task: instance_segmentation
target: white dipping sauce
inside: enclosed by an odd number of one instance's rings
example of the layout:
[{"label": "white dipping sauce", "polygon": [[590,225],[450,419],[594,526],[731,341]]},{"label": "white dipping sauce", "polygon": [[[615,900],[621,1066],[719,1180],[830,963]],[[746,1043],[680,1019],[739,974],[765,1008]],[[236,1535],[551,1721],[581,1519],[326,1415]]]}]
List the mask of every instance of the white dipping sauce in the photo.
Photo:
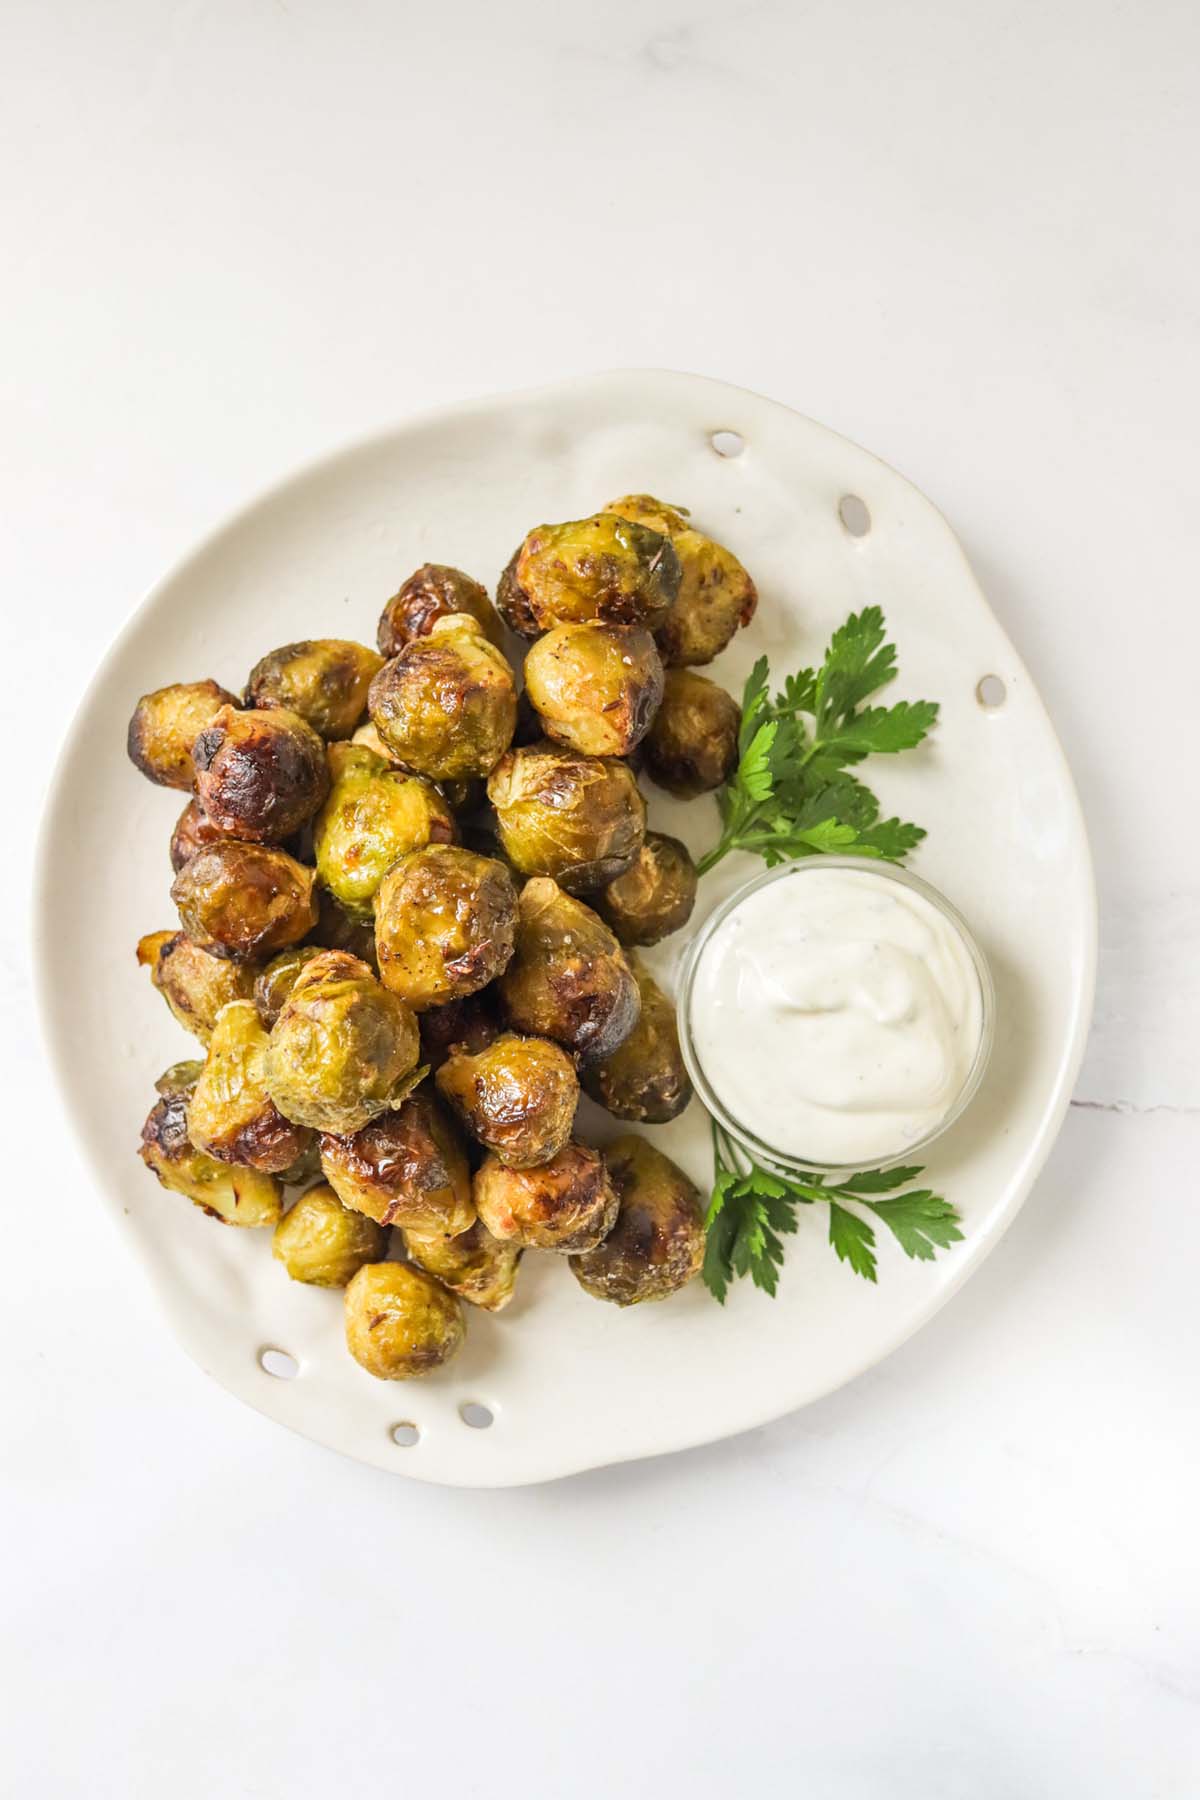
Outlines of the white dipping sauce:
[{"label": "white dipping sauce", "polygon": [[964,936],[923,895],[873,869],[823,868],[808,864],[753,891],[719,924],[700,954],[693,979],[690,1022],[694,1051],[712,1089],[732,1117],[764,1144],[797,1159],[832,1165],[866,1165],[898,1154],[933,1131],[957,1101],[975,1062],[983,1030],[983,998],[978,974]]}]

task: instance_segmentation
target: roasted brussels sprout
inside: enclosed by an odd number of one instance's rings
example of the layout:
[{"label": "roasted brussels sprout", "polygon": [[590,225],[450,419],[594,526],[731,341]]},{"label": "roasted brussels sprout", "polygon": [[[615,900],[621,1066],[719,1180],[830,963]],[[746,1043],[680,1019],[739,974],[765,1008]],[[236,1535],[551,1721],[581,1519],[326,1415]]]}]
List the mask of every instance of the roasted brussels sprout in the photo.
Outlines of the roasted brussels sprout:
[{"label": "roasted brussels sprout", "polygon": [[558,624],[592,622],[639,625],[653,631],[664,620],[678,593],[681,576],[679,558],[667,537],[643,525],[605,511],[584,520],[537,527],[526,536],[501,576],[496,605],[508,626],[528,639]]},{"label": "roasted brussels sprout", "polygon": [[582,1076],[584,1091],[616,1117],[636,1122],[665,1123],[682,1112],[692,1098],[692,1086],[680,1050],[674,1006],[637,957],[631,960],[641,999],[641,1012],[632,1032],[610,1056],[587,1063]]},{"label": "roasted brussels sprout", "polygon": [[664,662],[668,667],[708,664],[726,648],[738,630],[751,622],[757,606],[757,590],[749,574],[730,551],[697,531],[686,531],[673,540],[684,571],[677,600],[655,636]]},{"label": "roasted brussels sprout", "polygon": [[198,735],[193,745],[196,795],[209,819],[228,837],[254,842],[281,842],[311,818],[325,798],[330,784],[324,745],[315,731],[298,715],[283,708],[241,711],[231,706],[222,708]]},{"label": "roasted brussels sprout", "polygon": [[351,1133],[399,1103],[416,1078],[419,1039],[415,1018],[403,1001],[382,986],[364,962],[342,951],[330,951],[309,961],[299,974],[271,1032],[265,1064],[267,1089],[280,1111],[292,1122],[324,1131]]},{"label": "roasted brussels sprout", "polygon": [[488,795],[494,807],[502,847],[521,875],[549,875],[572,893],[587,893],[624,873],[636,859],[645,834],[645,804],[632,771],[621,761],[594,757],[544,742],[506,754],[488,782]]},{"label": "roasted brussels sprout", "polygon": [[688,1283],[701,1269],[705,1246],[704,1208],[698,1189],[671,1160],[641,1137],[629,1134],[613,1141],[604,1150],[604,1160],[620,1201],[615,1224],[600,1246],[571,1257],[570,1266],[581,1286],[594,1297],[624,1306],[667,1298]]},{"label": "roasted brussels sprout", "polygon": [[550,738],[575,750],[597,756],[623,756],[633,749],[647,732],[663,695],[663,668],[652,636],[641,627],[593,624],[568,624],[554,627],[530,647],[525,664],[526,691]]},{"label": "roasted brussels sprout", "polygon": [[253,997],[262,1025],[268,1033],[272,1029],[302,970],[316,957],[324,953],[320,946],[310,944],[290,948],[272,959],[258,974],[253,983]]},{"label": "roasted brussels sprout", "polygon": [[504,1033],[479,1052],[453,1051],[436,1074],[437,1089],[457,1113],[471,1134],[508,1166],[521,1168],[543,1163],[555,1156],[569,1142],[579,1096],[579,1083],[572,1060],[559,1045],[546,1039]]},{"label": "roasted brussels sprout", "polygon": [[281,1115],[266,1088],[265,1069],[268,1038],[252,999],[229,1002],[222,1010],[212,1032],[207,1059],[188,1104],[187,1131],[193,1146],[218,1160],[281,1175],[298,1164],[311,1143],[311,1133]]},{"label": "roasted brussels sprout", "polygon": [[272,1255],[282,1263],[290,1279],[320,1287],[345,1287],[362,1266],[384,1259],[388,1245],[386,1230],[361,1213],[345,1208],[329,1186],[321,1183],[302,1194],[275,1227],[272,1243]]},{"label": "roasted brussels sprout", "polygon": [[274,1225],[282,1214],[281,1186],[274,1176],[250,1169],[235,1167],[217,1161],[192,1146],[187,1129],[188,1090],[182,1087],[159,1098],[143,1125],[139,1156],[164,1187],[184,1195],[211,1216],[229,1224],[250,1227]]},{"label": "roasted brussels sprout", "polygon": [[354,918],[326,888],[317,887],[317,921],[306,941],[322,948],[343,950],[367,963],[374,974],[378,972],[373,920]]},{"label": "roasted brussels sprout", "polygon": [[401,856],[432,843],[452,843],[458,834],[452,811],[436,788],[423,779],[390,769],[364,748],[343,746],[348,752],[314,824],[314,854],[319,878],[352,917],[373,918],[373,898],[386,870]]},{"label": "roasted brussels sprout", "polygon": [[321,737],[330,740],[348,739],[365,715],[369,685],[384,661],[375,651],[353,641],[331,639],[299,641],[277,649],[260,660],[251,671],[245,693],[245,706],[259,709],[284,708],[304,719]]},{"label": "roasted brussels sprout", "polygon": [[206,1045],[221,1009],[231,1001],[247,998],[254,990],[255,970],[231,962],[199,947],[182,932],[161,931],[144,935],[137,944],[137,962],[150,970],[152,984],[161,993],[179,1023]]},{"label": "roasted brussels sprout", "polygon": [[381,1223],[454,1236],[468,1229],[475,1217],[467,1157],[458,1129],[428,1089],[422,1086],[400,1106],[351,1135],[323,1134],[321,1141],[322,1172],[344,1204]]},{"label": "roasted brussels sprout", "polygon": [[358,1363],[371,1375],[383,1380],[402,1380],[426,1375],[447,1361],[460,1347],[465,1335],[465,1322],[460,1302],[423,1271],[409,1265],[384,1261],[363,1266],[345,1289],[345,1321],[347,1348]]},{"label": "roasted brussels sprout", "polygon": [[138,701],[128,727],[127,748],[130,759],[140,771],[156,784],[187,791],[192,789],[195,773],[191,751],[196,738],[225,705],[236,705],[235,697],[213,680],[176,684],[148,693]]},{"label": "roasted brussels sprout", "polygon": [[625,1039],[636,1025],[640,1006],[638,987],[616,938],[592,910],[547,878],[535,878],[526,883],[519,896],[515,953],[498,986],[509,1023],[520,1032],[552,1038],[582,1058],[610,1055]]},{"label": "roasted brussels sprout", "polygon": [[462,999],[426,1009],[419,1018],[422,1059],[435,1073],[450,1055],[457,1050],[475,1055],[493,1041],[502,1029],[494,989],[487,989]]},{"label": "roasted brussels sprout", "polygon": [[505,865],[456,846],[431,845],[401,858],[387,871],[376,897],[376,942],[381,980],[418,1012],[470,994],[487,985],[505,968],[512,954],[516,913],[516,893]]},{"label": "roasted brussels sprout", "polygon": [[643,745],[646,771],[657,784],[683,800],[719,788],[728,778],[737,764],[740,709],[729,694],[710,680],[687,669],[667,669],[662,703]]},{"label": "roasted brussels sprout", "polygon": [[385,658],[395,657],[410,641],[427,635],[440,618],[457,613],[471,616],[497,648],[503,649],[502,627],[485,588],[462,571],[450,566],[426,563],[414,572],[386,604],[380,617],[377,636],[379,650]]},{"label": "roasted brussels sprout", "polygon": [[571,1142],[551,1160],[534,1168],[520,1169],[507,1166],[490,1154],[476,1173],[473,1188],[476,1209],[483,1224],[495,1238],[529,1247],[567,1253],[591,1249],[605,1238],[616,1216],[618,1199],[599,1150]]},{"label": "roasted brussels sprout", "polygon": [[224,839],[198,852],[178,873],[170,891],[186,931],[196,944],[216,955],[242,961],[266,957],[302,939],[318,919],[314,896],[315,870],[302,866],[280,848]]},{"label": "roasted brussels sprout", "polygon": [[200,850],[226,836],[206,815],[197,800],[193,799],[186,806],[176,822],[170,842],[170,857],[172,868],[177,872]]},{"label": "roasted brussels sprout", "polygon": [[455,613],[437,620],[428,635],[412,641],[381,669],[371,684],[369,702],[372,721],[395,759],[414,772],[437,781],[488,775],[510,743],[516,723],[517,695],[515,679],[507,661],[470,615]]},{"label": "roasted brussels sprout", "polygon": [[651,946],[685,925],[694,907],[698,879],[695,865],[685,845],[679,839],[649,830],[636,860],[626,872],[591,896],[591,903],[625,946]]},{"label": "roasted brussels sprout", "polygon": [[498,1241],[478,1220],[465,1232],[451,1238],[443,1233],[421,1233],[408,1228],[402,1234],[409,1259],[463,1300],[487,1311],[496,1312],[508,1305],[514,1293],[517,1268],[524,1251],[519,1246]]},{"label": "roasted brussels sprout", "polygon": [[668,535],[680,560],[682,575],[677,599],[656,633],[663,660],[669,666],[707,664],[727,646],[739,628],[749,624],[757,607],[757,591],[754,583],[735,555],[691,526],[685,510],[667,506],[648,495],[629,495],[611,503],[610,511]]}]

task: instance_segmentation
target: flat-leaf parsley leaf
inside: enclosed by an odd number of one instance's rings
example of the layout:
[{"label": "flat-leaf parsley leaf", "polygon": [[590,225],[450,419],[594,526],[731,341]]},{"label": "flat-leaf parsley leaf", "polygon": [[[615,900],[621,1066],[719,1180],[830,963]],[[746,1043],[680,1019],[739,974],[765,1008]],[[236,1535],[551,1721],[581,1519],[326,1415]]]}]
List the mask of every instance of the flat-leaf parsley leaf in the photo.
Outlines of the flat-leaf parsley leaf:
[{"label": "flat-leaf parsley leaf", "polygon": [[829,1205],[829,1241],[837,1256],[861,1277],[874,1282],[877,1276],[876,1238],[872,1223],[854,1208],[863,1208],[888,1228],[908,1257],[931,1261],[936,1251],[962,1239],[958,1213],[945,1199],[925,1187],[896,1194],[923,1173],[920,1165],[868,1171],[835,1180],[813,1173],[790,1177],[754,1162],[738,1148],[723,1127],[713,1120],[714,1183],[706,1221],[707,1233],[702,1278],[715,1298],[723,1304],[731,1281],[746,1276],[768,1295],[775,1295],[784,1255],[783,1238],[797,1230],[800,1205]]},{"label": "flat-leaf parsley leaf", "polygon": [[920,744],[937,718],[937,703],[902,701],[891,707],[862,705],[896,674],[895,647],[887,641],[882,609],[874,605],[851,617],[833,634],[820,670],[804,669],[786,677],[782,690],[771,698],[767,658],[758,659],[744,687],[737,768],[718,796],[723,826],[718,841],[697,864],[702,875],[735,848],[760,855],[770,867],[797,857],[838,851],[900,862],[925,834],[922,828],[895,818],[880,821],[877,798],[848,769],[872,753],[895,754]]}]

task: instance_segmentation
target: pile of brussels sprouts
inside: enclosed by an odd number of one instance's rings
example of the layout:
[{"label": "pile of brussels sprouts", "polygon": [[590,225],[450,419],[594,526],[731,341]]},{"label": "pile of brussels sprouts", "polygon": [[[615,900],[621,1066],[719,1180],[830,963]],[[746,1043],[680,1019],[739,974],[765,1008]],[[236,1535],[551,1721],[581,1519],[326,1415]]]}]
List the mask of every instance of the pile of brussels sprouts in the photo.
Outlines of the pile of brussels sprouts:
[{"label": "pile of brussels sprouts", "polygon": [[[755,612],[755,586],[734,555],[693,528],[684,512],[643,495],[622,498],[589,519],[531,530],[501,576],[494,607],[482,585],[455,568],[425,564],[384,607],[375,650],[337,639],[287,644],[254,665],[241,700],[209,679],[145,694],[129,722],[129,757],[150,780],[192,795],[170,838],[180,927],[143,936],[137,953],[170,1009],[206,1052],[165,1072],[142,1133],[141,1157],[162,1183],[228,1224],[272,1227],[274,1253],[293,1280],[344,1289],[347,1347],[366,1371],[385,1380],[422,1375],[450,1358],[465,1336],[464,1302],[495,1311],[508,1304],[525,1249],[560,1252],[586,1293],[622,1306],[672,1295],[699,1271],[705,1239],[701,1195],[678,1167],[640,1135],[622,1136],[601,1151],[572,1137],[581,1089],[621,1121],[660,1123],[677,1116],[692,1098],[670,1003],[635,954],[685,925],[695,901],[696,867],[681,841],[649,830],[637,772],[684,798],[717,789],[736,762],[739,711],[729,694],[692,669],[711,660]],[[521,693],[511,651],[528,643]],[[304,1189],[285,1212],[284,1189]]]}]

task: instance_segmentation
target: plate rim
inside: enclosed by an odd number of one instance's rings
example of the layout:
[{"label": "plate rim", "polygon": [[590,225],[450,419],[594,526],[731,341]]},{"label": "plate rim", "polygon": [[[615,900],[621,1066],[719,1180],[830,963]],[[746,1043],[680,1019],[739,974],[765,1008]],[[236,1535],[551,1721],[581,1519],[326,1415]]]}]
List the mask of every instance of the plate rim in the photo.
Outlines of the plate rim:
[{"label": "plate rim", "polygon": [[1013,667],[1028,679],[1026,702],[1033,701],[1057,762],[1079,847],[1078,875],[1084,935],[1081,976],[1067,1040],[1033,1136],[1011,1180],[1015,1197],[973,1257],[969,1256],[879,1348],[853,1360],[830,1380],[781,1405],[776,1399],[742,1412],[736,1425],[687,1430],[659,1448],[634,1446],[569,1466],[516,1474],[477,1464],[478,1473],[425,1474],[420,1467],[385,1464],[333,1445],[272,1410],[200,1360],[174,1319],[137,1235],[131,1245],[174,1344],[225,1391],[272,1422],[319,1447],[398,1475],[434,1485],[484,1489],[528,1486],[710,1444],[754,1430],[827,1397],[886,1360],[939,1313],[994,1251],[1023,1209],[1059,1135],[1085,1053],[1094,1010],[1099,918],[1094,860],[1078,790],[1056,726],[1005,626],[996,616],[954,530],[938,506],[902,472],[840,431],[769,395],[709,376],[657,366],[623,366],[563,377],[555,381],[473,395],[406,414],[302,459],[217,519],[148,587],[118,628],[93,669],[57,749],[35,837],[30,932],[36,1009],[45,1063],[54,1080],[55,1098],[81,1162],[111,1217],[116,1204],[68,1102],[69,1071],[52,978],[51,856],[66,792],[64,774],[85,731],[88,703],[164,591],[185,577],[217,541],[297,485],[390,443],[396,437],[509,404],[640,382],[707,390],[715,402],[725,395],[785,413],[837,439],[909,489],[940,521],[974,593],[1012,652]]}]

